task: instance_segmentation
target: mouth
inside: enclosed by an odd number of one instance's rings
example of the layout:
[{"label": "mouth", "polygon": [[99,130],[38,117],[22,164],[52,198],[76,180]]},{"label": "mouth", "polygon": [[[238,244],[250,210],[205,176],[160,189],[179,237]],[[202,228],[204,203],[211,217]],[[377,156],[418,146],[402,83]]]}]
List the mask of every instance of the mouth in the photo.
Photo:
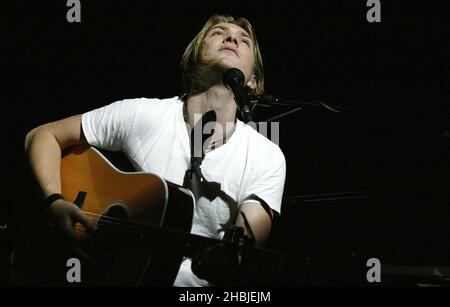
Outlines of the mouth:
[{"label": "mouth", "polygon": [[239,56],[236,50],[232,48],[228,47],[223,47],[225,48],[222,48],[218,51],[226,51],[233,52],[238,58]]}]

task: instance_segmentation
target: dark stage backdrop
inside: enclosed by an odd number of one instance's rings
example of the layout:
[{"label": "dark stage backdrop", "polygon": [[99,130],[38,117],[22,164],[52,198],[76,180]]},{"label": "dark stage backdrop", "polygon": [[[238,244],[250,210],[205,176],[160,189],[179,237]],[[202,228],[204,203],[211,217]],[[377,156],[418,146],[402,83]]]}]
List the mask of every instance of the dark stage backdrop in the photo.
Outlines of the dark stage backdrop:
[{"label": "dark stage backdrop", "polygon": [[[280,146],[287,159],[286,200],[271,243],[276,248],[299,251],[306,254],[338,253],[345,244],[344,253],[355,250],[396,263],[439,262],[446,258],[450,180],[450,137],[448,83],[448,9],[434,1],[381,1],[381,23],[368,23],[366,1],[298,1],[292,2],[226,1],[221,4],[210,1],[81,1],[81,23],[68,23],[66,1],[1,1],[2,55],[2,143],[3,153],[2,200],[12,225],[11,242],[20,241],[20,222],[30,204],[31,194],[36,192],[29,175],[23,150],[24,134],[37,125],[93,109],[120,99],[140,97],[170,97],[182,93],[179,62],[185,47],[211,15],[221,13],[248,18],[255,26],[264,56],[267,93],[286,99],[305,101],[319,99],[331,105],[358,108],[363,111],[347,111],[337,115],[320,108],[305,108],[280,120]],[[372,197],[350,200],[328,200],[306,203],[297,196],[362,191]],[[279,106],[270,110],[257,109],[258,121],[288,110]]]}]

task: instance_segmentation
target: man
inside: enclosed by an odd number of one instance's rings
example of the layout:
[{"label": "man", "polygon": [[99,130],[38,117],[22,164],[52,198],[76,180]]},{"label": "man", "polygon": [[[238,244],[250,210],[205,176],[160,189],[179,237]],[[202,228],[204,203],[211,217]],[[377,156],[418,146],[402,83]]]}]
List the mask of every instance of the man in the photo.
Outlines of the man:
[{"label": "man", "polygon": [[[232,93],[222,82],[223,73],[230,68],[236,68],[242,71],[245,77],[244,85],[256,94],[262,94],[264,84],[262,60],[257,40],[251,24],[245,19],[234,20],[231,16],[213,16],[187,47],[181,63],[184,84],[188,93],[181,98],[160,99],[130,99],[116,102],[105,107],[37,127],[26,135],[25,145],[33,171],[46,199],[49,203],[48,211],[57,226],[67,235],[76,239],[71,225],[75,221],[83,224],[92,231],[95,227],[77,206],[57,196],[61,191],[60,167],[61,152],[69,146],[87,144],[114,151],[122,150],[137,169],[157,174],[166,180],[181,185],[189,185],[188,167],[192,167],[190,132],[207,115],[213,115],[214,132],[202,147],[197,179],[220,184],[220,192],[212,197],[200,188],[196,192],[196,205],[191,233],[222,239],[227,227],[233,224],[243,227],[246,233],[254,238],[257,246],[263,245],[269,234],[273,215],[280,212],[285,176],[285,159],[279,147],[247,125],[236,119],[237,106]],[[192,273],[190,259],[186,258],[182,263],[174,286],[205,286],[211,284]],[[215,277],[203,276],[213,282]]]}]

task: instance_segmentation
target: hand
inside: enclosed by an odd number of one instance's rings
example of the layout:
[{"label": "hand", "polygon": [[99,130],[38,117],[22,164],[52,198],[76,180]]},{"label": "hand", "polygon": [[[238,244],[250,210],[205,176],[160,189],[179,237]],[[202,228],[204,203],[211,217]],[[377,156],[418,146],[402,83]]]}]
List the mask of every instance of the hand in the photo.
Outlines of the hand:
[{"label": "hand", "polygon": [[200,278],[205,279],[214,284],[220,286],[226,286],[235,285],[239,282],[240,270],[240,263],[241,257],[235,247],[223,243],[219,243],[195,255],[192,260],[191,268],[194,274]]},{"label": "hand", "polygon": [[75,242],[79,242],[83,240],[83,238],[75,233],[73,225],[78,222],[85,226],[89,232],[93,232],[96,228],[95,224],[74,204],[70,202],[66,201],[62,199],[58,199],[53,202],[49,207],[48,212],[51,218],[53,225],[66,237],[74,241]]}]

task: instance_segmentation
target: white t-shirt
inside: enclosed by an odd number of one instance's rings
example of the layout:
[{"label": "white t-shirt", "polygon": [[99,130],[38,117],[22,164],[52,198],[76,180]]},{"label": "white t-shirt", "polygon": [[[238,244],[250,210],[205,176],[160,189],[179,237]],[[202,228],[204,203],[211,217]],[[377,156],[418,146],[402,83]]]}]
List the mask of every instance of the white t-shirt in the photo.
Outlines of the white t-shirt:
[{"label": "white t-shirt", "polygon": [[[175,184],[182,185],[190,160],[190,138],[183,114],[183,102],[177,97],[166,99],[149,99],[145,98],[121,100],[83,114],[82,119],[83,131],[89,144],[110,151],[123,151],[137,170],[153,173]],[[224,200],[218,197],[211,201],[203,197],[199,197],[196,204],[191,232],[198,235],[222,239],[223,235],[223,225],[229,225],[234,219],[242,202],[254,194],[265,201],[272,210],[280,213],[286,168],[284,155],[278,146],[249,126],[238,120],[234,132],[225,144],[207,153],[201,165],[202,174],[207,181],[220,183],[221,190],[233,200]],[[207,282],[196,277],[190,269],[190,260],[186,259],[182,264],[175,282],[175,286],[206,286]]]}]

